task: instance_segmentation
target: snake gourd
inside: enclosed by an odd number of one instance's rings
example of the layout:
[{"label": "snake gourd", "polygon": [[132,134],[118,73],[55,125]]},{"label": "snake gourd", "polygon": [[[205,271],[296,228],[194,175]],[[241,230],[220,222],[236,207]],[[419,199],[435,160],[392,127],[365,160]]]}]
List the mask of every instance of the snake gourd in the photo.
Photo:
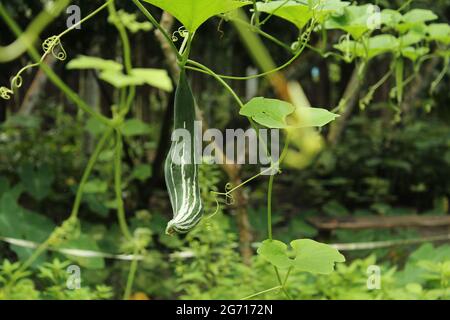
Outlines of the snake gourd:
[{"label": "snake gourd", "polygon": [[[182,233],[186,233],[193,229],[198,223],[202,216],[203,207],[200,192],[198,177],[198,169],[196,147],[197,141],[194,133],[195,111],[195,104],[193,95],[184,70],[182,70],[175,95],[174,112],[174,132],[172,135],[172,142],[170,150],[165,162],[164,171],[166,183],[173,211],[173,218],[168,224],[166,230],[166,234]],[[177,137],[180,132],[184,134]]]}]

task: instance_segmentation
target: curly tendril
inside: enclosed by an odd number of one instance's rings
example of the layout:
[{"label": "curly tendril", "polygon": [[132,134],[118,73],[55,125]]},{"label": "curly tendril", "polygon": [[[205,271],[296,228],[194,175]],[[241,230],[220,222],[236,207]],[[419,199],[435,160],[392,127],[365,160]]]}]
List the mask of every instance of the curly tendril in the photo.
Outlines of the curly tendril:
[{"label": "curly tendril", "polygon": [[172,36],[172,40],[173,42],[177,42],[179,39],[179,37],[183,38],[183,39],[189,36],[189,32],[187,30],[184,26],[181,26],[177,31],[173,32]]},{"label": "curly tendril", "polygon": [[23,85],[23,81],[22,74],[26,71],[35,67],[39,66],[46,58],[51,53],[57,60],[64,61],[67,57],[67,53],[62,45],[60,40],[60,36],[53,36],[46,39],[42,44],[42,48],[44,53],[38,63],[29,64],[24,67],[13,77],[11,81],[10,88],[4,87],[0,87],[0,96],[2,99],[9,100],[14,93],[14,88],[19,88]]},{"label": "curly tendril", "polygon": [[48,38],[43,42],[42,47],[44,51],[44,56],[46,56],[50,53],[57,59],[61,61],[63,61],[67,58],[67,54],[60,40],[59,36],[53,36]]},{"label": "curly tendril", "polygon": [[13,91],[11,89],[4,87],[0,87],[0,97],[5,100],[9,100],[11,97],[12,94],[13,96]]}]

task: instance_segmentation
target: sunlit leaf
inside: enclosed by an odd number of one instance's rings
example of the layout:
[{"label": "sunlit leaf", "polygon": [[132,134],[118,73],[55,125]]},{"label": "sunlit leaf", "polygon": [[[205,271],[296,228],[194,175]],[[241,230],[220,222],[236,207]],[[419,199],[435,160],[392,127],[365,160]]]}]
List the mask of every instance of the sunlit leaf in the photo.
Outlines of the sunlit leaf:
[{"label": "sunlit leaf", "polygon": [[251,3],[250,1],[227,0],[149,0],[143,0],[170,13],[182,23],[188,31],[195,32],[205,21],[214,16],[219,14],[228,12]]},{"label": "sunlit leaf", "polygon": [[345,262],[345,257],[336,249],[328,245],[308,239],[302,239],[300,240],[295,240],[290,243],[293,248],[296,256],[294,261],[295,267],[302,271],[321,274],[330,274],[334,269],[335,262]]},{"label": "sunlit leaf", "polygon": [[389,9],[385,9],[381,11],[381,23],[388,26],[392,28],[397,26],[402,20],[403,18],[401,13],[395,10]]},{"label": "sunlit leaf", "polygon": [[416,27],[424,26],[424,23],[430,21],[434,20],[438,18],[432,11],[423,9],[413,9],[403,15],[402,19],[402,23],[397,25],[396,29],[401,32],[405,32],[413,28],[418,28]]},{"label": "sunlit leaf", "polygon": [[270,128],[296,128],[321,127],[336,119],[339,116],[325,109],[304,107],[295,107],[291,104],[287,102],[275,99],[270,99],[259,97],[257,97],[248,102],[240,111],[240,114],[244,116],[250,117],[257,123]]},{"label": "sunlit leaf", "polygon": [[266,260],[275,266],[281,268],[287,268],[293,266],[293,260],[288,257],[288,246],[284,243],[280,241],[276,240],[265,240],[259,248],[258,247],[257,253]]},{"label": "sunlit leaf", "polygon": [[112,70],[105,71],[100,74],[100,79],[109,83],[117,88],[123,88],[129,86],[140,86],[146,84],[157,88],[166,91],[173,91],[172,83],[168,75],[167,71],[158,69],[133,69],[130,75],[125,74],[120,71],[116,71]]},{"label": "sunlit leaf", "polygon": [[410,11],[409,11],[403,15],[403,21],[406,23],[414,23],[430,21],[435,20],[439,17],[430,10],[422,9],[414,9]]},{"label": "sunlit leaf", "polygon": [[334,15],[325,21],[325,27],[328,29],[340,29],[345,31],[349,33],[355,39],[359,39],[362,35],[371,30],[370,19],[373,14],[373,9],[372,5],[364,5],[362,6],[349,6],[343,9],[343,15]]},{"label": "sunlit leaf", "polygon": [[431,40],[435,40],[441,42],[445,44],[450,44],[450,25],[444,23],[441,23],[437,24],[432,24],[428,26],[427,27],[427,31]]},{"label": "sunlit leaf", "polygon": [[291,127],[300,128],[318,127],[322,127],[335,120],[339,115],[333,113],[325,109],[320,108],[302,107],[297,107],[292,115],[287,118],[288,122]]},{"label": "sunlit leaf", "polygon": [[287,268],[292,267],[302,271],[317,274],[329,274],[333,272],[335,263],[340,262],[345,262],[345,257],[337,250],[331,246],[308,239],[299,239],[291,242],[292,252],[289,252],[287,245],[280,241],[274,240],[265,240],[257,251],[260,256],[275,266],[281,268]]},{"label": "sunlit leaf", "polygon": [[291,104],[284,101],[279,100],[275,99],[267,99],[262,97],[254,98],[249,102],[240,110],[240,114],[244,116],[251,117],[255,121],[260,124],[269,128],[285,128],[288,126],[286,122],[286,116],[294,112],[295,108]]},{"label": "sunlit leaf", "polygon": [[132,76],[133,76],[139,79],[144,83],[156,88],[169,92],[173,90],[172,82],[166,70],[159,69],[141,68],[136,68],[132,70]]},{"label": "sunlit leaf", "polygon": [[76,58],[71,60],[67,65],[67,69],[71,70],[76,69],[86,69],[107,70],[111,70],[118,71],[122,70],[123,66],[119,63],[112,60],[108,60],[96,57],[80,55]]}]

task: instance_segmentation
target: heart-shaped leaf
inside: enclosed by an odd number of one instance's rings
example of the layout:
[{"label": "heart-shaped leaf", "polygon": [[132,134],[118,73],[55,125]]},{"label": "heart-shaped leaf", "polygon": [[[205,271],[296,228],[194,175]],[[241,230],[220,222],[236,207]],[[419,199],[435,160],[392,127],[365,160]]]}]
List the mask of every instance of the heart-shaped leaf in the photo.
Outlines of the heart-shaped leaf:
[{"label": "heart-shaped leaf", "polygon": [[349,33],[355,39],[359,39],[365,33],[370,30],[373,26],[369,23],[373,14],[373,5],[353,6],[355,5],[344,8],[342,15],[336,15],[329,17],[331,18],[325,21],[325,27],[328,29],[340,29],[345,31]]},{"label": "heart-shaped leaf", "polygon": [[291,245],[294,249],[296,256],[294,261],[295,267],[302,271],[321,274],[331,274],[334,270],[334,266],[336,262],[345,262],[345,257],[336,249],[326,244],[321,243],[308,239],[292,240]]},{"label": "heart-shaped leaf", "polygon": [[256,97],[250,101],[240,110],[240,114],[244,116],[251,117],[255,121],[260,124],[269,128],[285,128],[288,126],[286,122],[286,116],[294,112],[295,108],[291,104],[284,101],[279,100],[275,99],[269,99],[261,97]]},{"label": "heart-shaped leaf", "polygon": [[291,242],[292,254],[288,251],[288,246],[282,242],[277,240],[265,240],[257,251],[260,256],[278,268],[287,268],[291,267],[296,268],[301,271],[317,274],[329,274],[333,272],[335,263],[340,262],[345,262],[345,257],[337,250],[331,246],[308,239],[299,239]]},{"label": "heart-shaped leaf", "polygon": [[287,102],[275,99],[269,99],[261,97],[256,97],[251,100],[240,110],[240,114],[244,116],[250,117],[257,123],[269,128],[279,128],[277,129],[294,128],[321,127],[336,119],[339,115],[329,112],[327,109],[303,107],[296,108],[291,104]]},{"label": "heart-shaped leaf", "polygon": [[188,31],[194,32],[206,21],[210,18],[221,13],[225,13],[246,5],[251,3],[249,1],[227,0],[143,0],[170,13],[181,22]]}]

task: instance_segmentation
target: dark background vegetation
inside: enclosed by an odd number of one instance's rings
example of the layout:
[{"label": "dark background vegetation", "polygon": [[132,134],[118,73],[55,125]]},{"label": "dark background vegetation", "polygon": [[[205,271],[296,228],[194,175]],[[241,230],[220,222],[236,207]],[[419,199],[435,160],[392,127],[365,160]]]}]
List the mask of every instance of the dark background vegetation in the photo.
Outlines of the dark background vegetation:
[{"label": "dark background vegetation", "polygon": [[[306,169],[286,168],[278,178],[274,188],[275,236],[288,242],[292,237],[312,237],[329,243],[366,242],[391,239],[421,238],[448,231],[448,227],[433,231],[411,228],[322,231],[307,220],[312,217],[380,217],[418,214],[424,216],[448,215],[450,190],[450,103],[449,77],[445,77],[432,97],[428,92],[429,85],[442,69],[442,62],[430,61],[413,84],[406,89],[405,110],[400,121],[394,121],[395,113],[390,106],[389,93],[392,83],[388,82],[378,91],[371,105],[364,110],[355,108],[336,146],[328,144]],[[146,124],[142,133],[127,136],[125,147],[125,200],[127,215],[134,227],[148,227],[153,233],[148,255],[138,270],[133,297],[157,299],[178,298],[237,298],[268,287],[273,279],[264,275],[268,267],[253,256],[251,269],[241,258],[242,227],[235,219],[241,214],[234,207],[226,207],[208,226],[185,237],[171,238],[164,235],[164,227],[171,215],[161,171],[161,162],[167,151],[165,131],[171,120],[170,111],[173,97],[150,87],[140,87],[132,116]],[[7,212],[26,212],[16,216],[15,226],[29,224],[29,228],[16,227],[18,238],[41,242],[51,230],[68,216],[77,185],[98,134],[95,126],[49,82],[36,93],[27,91],[39,72],[35,69],[25,75],[23,88],[8,102],[0,100],[0,217]],[[424,264],[420,272],[434,274],[436,278],[420,278],[413,267],[421,260],[431,260],[440,254],[429,243],[417,250],[418,246],[405,246],[345,253],[349,262],[331,276],[318,279],[302,274],[295,275],[292,291],[299,298],[436,298],[432,291],[450,285]],[[98,259],[79,259],[50,252],[37,261],[32,276],[33,284],[16,289],[13,297],[90,298],[121,297],[130,262]],[[120,237],[113,206],[111,154],[104,152],[96,169],[91,192],[84,199],[81,213],[83,237],[73,247],[114,253],[121,252]],[[332,109],[338,104],[355,66],[331,59],[324,59],[312,51],[307,51],[284,71],[286,78],[300,82],[312,105]],[[253,63],[232,25],[212,19],[198,32],[192,54],[193,58],[223,74],[244,74]],[[247,126],[232,98],[216,82],[192,71],[189,75],[199,105],[209,126],[222,129]],[[63,39],[70,60],[81,53],[119,61],[121,52],[117,33],[103,13]],[[64,63],[57,62],[53,67],[64,81],[88,100],[98,102],[98,109],[108,115],[113,97],[113,88],[98,80],[94,71],[68,72]],[[265,210],[266,178],[261,178],[245,187],[246,205],[243,209],[250,221],[251,246],[265,238]],[[53,262],[46,267],[64,273],[65,265],[55,265],[55,257],[61,261],[72,260],[84,267],[83,286],[93,288],[81,293],[61,292],[49,286],[58,284],[36,274],[45,261]],[[134,64],[139,67],[167,68],[163,54],[152,32],[131,34]],[[43,7],[41,1],[16,1],[5,5],[23,29]],[[204,196],[212,189],[221,190],[229,180],[219,167],[202,168]],[[371,292],[364,289],[367,265],[378,263],[383,266],[385,285],[381,291]],[[413,7],[430,9],[437,13],[441,22],[450,22],[450,5],[448,1],[424,1],[414,1]],[[273,18],[267,28],[287,43],[295,39],[297,30],[281,20]],[[27,258],[32,251],[0,242],[0,258],[16,261]],[[30,59],[24,54],[20,59],[0,66],[0,83],[5,84]],[[373,84],[386,72],[389,58],[382,56],[371,64],[366,81]],[[66,28],[63,14],[41,35],[42,40]],[[281,63],[289,58],[287,53],[270,43],[266,43],[274,61]],[[0,20],[0,44],[5,45],[16,39]],[[260,80],[258,95],[272,97],[275,93],[265,80]],[[75,1],[85,14],[95,9],[96,2]],[[230,81],[243,98],[246,94],[245,82]],[[380,6],[398,8],[403,1],[377,1]],[[245,167],[241,179],[254,175],[254,168]],[[122,1],[125,11],[137,12],[133,5]],[[215,211],[215,200],[210,198],[206,208]],[[449,247],[442,247],[440,255],[449,258]],[[106,288],[95,288],[99,283],[113,287],[111,292]],[[37,94],[30,102],[26,94]],[[313,76],[313,69],[319,69],[319,76]],[[324,127],[322,133],[325,138],[329,129]],[[266,298],[280,298],[269,293]]]}]

